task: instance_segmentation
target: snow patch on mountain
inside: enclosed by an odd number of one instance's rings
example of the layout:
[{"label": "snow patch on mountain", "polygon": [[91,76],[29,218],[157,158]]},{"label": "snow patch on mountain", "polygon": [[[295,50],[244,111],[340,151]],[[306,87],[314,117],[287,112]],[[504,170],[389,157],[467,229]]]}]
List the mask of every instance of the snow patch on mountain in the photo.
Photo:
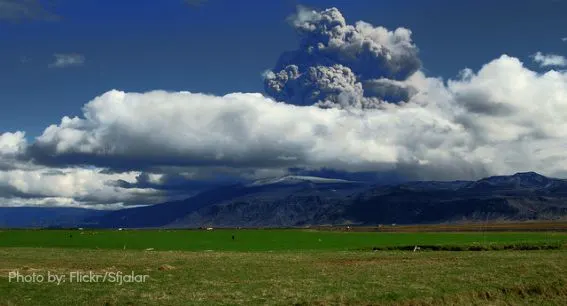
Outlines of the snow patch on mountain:
[{"label": "snow patch on mountain", "polygon": [[355,183],[357,182],[340,179],[326,178],[310,176],[298,176],[290,175],[288,176],[279,177],[273,178],[261,179],[253,182],[247,185],[247,186],[251,187],[268,185],[279,184],[286,184],[291,185],[304,183],[325,184],[334,184]]}]

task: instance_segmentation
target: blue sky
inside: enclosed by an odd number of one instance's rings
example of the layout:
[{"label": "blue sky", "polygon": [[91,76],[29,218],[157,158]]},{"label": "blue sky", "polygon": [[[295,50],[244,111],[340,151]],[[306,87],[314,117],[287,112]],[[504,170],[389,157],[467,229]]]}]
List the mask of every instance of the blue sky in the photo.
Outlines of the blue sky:
[{"label": "blue sky", "polygon": [[[231,92],[263,92],[261,74],[264,70],[272,68],[281,52],[295,48],[298,39],[285,20],[299,4],[318,9],[337,6],[349,22],[360,20],[390,28],[402,26],[411,29],[426,71],[432,76],[455,77],[460,69],[467,67],[477,70],[483,64],[505,53],[515,56],[532,66],[529,56],[537,51],[549,53],[565,53],[567,46],[560,38],[567,36],[567,1],[539,0],[502,0],[456,1],[442,0],[294,1],[290,0],[260,1],[240,1],[208,0],[197,6],[184,5],[181,0],[141,0],[136,2],[121,0],[58,0],[52,12],[61,17],[59,21],[25,20],[18,22],[0,21],[0,123],[0,131],[25,130],[28,137],[38,136],[47,125],[57,123],[63,115],[81,115],[81,106],[107,90],[146,91],[155,89],[178,90],[223,94]],[[65,68],[48,68],[57,53],[84,55],[84,64]]]},{"label": "blue sky", "polygon": [[533,171],[549,176],[567,179],[567,0],[480,0],[476,1],[424,0],[279,0],[265,1],[185,0],[0,0],[0,206],[36,205],[113,208],[162,202],[172,198],[187,197],[205,186],[294,174],[378,181],[479,179],[483,177]]}]

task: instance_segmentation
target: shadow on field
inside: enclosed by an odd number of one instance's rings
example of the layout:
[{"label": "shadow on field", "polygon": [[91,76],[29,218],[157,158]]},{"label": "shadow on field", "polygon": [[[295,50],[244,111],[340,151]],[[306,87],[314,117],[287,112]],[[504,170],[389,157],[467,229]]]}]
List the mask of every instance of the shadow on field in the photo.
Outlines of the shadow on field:
[{"label": "shadow on field", "polygon": [[566,246],[560,243],[538,244],[499,244],[477,245],[420,245],[418,246],[414,245],[392,246],[377,246],[370,248],[357,249],[357,251],[392,251],[396,250],[403,251],[497,251],[512,250],[519,251],[542,250],[557,250],[562,249]]}]

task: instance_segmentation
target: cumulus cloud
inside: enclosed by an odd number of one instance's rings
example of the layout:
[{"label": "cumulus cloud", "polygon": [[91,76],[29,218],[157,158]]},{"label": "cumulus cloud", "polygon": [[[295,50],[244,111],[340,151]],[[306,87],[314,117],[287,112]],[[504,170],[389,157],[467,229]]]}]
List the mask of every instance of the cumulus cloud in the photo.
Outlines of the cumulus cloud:
[{"label": "cumulus cloud", "polygon": [[25,132],[18,131],[14,133],[8,132],[0,134],[0,171],[4,170],[13,169],[16,167],[17,161],[19,157],[26,154],[27,144],[25,137]]},{"label": "cumulus cloud", "polygon": [[13,169],[0,171],[0,200],[3,205],[10,204],[10,206],[35,202],[44,203],[48,202],[57,206],[78,206],[95,207],[108,204],[108,208],[153,203],[166,200],[168,195],[152,188],[121,188],[111,183],[119,180],[127,182],[133,182],[139,173],[135,172],[128,172],[117,174],[106,174],[97,169],[74,168],[55,168]]},{"label": "cumulus cloud", "polygon": [[8,132],[0,134],[0,156],[15,155],[22,154],[25,150],[27,143],[25,139],[25,133],[21,131],[16,131],[18,132],[12,133]]},{"label": "cumulus cloud", "polygon": [[265,91],[277,100],[300,105],[317,105],[323,107],[340,107],[374,108],[385,102],[396,102],[408,101],[414,90],[404,82],[421,67],[417,48],[412,42],[410,29],[401,28],[391,31],[383,27],[377,27],[361,21],[349,26],[339,9],[333,8],[318,12],[300,6],[297,13],[290,18],[290,22],[300,37],[300,46],[298,50],[283,53],[272,71],[265,73]]},{"label": "cumulus cloud", "polygon": [[[343,160],[339,151],[350,152],[354,155],[370,154],[369,148],[357,147],[357,140],[371,137],[368,130],[358,134],[361,124],[358,117],[350,116],[348,112],[337,110],[326,111],[316,107],[299,107],[274,101],[259,94],[236,93],[220,97],[185,92],[173,93],[158,91],[142,94],[110,91],[90,102],[84,108],[84,118],[64,118],[60,124],[48,127],[36,141],[30,151],[38,161],[55,164],[82,161],[103,167],[112,167],[117,165],[141,168],[151,165],[168,166],[227,166],[240,168],[253,167],[285,167],[299,164],[342,163],[356,164],[357,160]],[[379,158],[391,154],[386,150],[369,159]],[[353,145],[344,142],[348,136]],[[359,162],[364,163],[364,157]]]},{"label": "cumulus cloud", "polygon": [[554,54],[544,54],[540,52],[538,52],[532,56],[533,60],[537,63],[542,67],[548,67],[552,66],[559,67],[563,67],[567,66],[567,58],[563,56]]},{"label": "cumulus cloud", "polygon": [[315,106],[297,106],[275,101],[258,94],[235,93],[220,97],[186,92],[169,92],[127,93],[115,90],[106,93],[85,105],[83,118],[63,118],[60,124],[49,126],[28,150],[37,162],[53,165],[91,164],[101,167],[119,167],[133,169],[146,169],[159,166],[255,168],[325,167],[347,171],[401,171],[407,177],[446,179],[457,178],[476,178],[486,175],[533,169],[549,175],[567,167],[564,152],[567,135],[567,74],[555,70],[542,74],[529,70],[516,58],[505,55],[485,65],[479,72],[464,71],[458,79],[445,82],[417,73],[408,80],[417,92],[407,103],[387,105],[378,109],[326,109]]},{"label": "cumulus cloud", "polygon": [[0,21],[19,22],[29,20],[38,20],[51,21],[58,20],[59,16],[51,12],[50,6],[50,1],[30,0],[0,0]]},{"label": "cumulus cloud", "polygon": [[54,62],[50,63],[49,66],[51,68],[63,68],[75,66],[79,66],[83,65],[85,61],[85,57],[83,55],[79,54],[54,54],[55,60],[54,58]]},{"label": "cumulus cloud", "polygon": [[59,206],[86,206],[96,208],[118,208],[130,205],[148,204],[168,199],[168,195],[160,190],[151,187],[139,188],[135,187],[128,189],[116,186],[115,181],[134,182],[140,172],[105,173],[99,169],[92,167],[85,168],[77,167],[47,167],[26,161],[25,157],[28,146],[24,132],[19,131],[14,133],[7,132],[0,135],[0,206],[40,205]]}]

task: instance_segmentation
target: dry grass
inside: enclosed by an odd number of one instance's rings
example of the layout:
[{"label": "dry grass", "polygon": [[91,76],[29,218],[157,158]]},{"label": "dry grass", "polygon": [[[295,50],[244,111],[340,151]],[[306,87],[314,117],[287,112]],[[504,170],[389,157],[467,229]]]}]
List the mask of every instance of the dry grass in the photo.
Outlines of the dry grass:
[{"label": "dry grass", "polygon": [[[235,305],[362,305],[385,304],[416,305],[464,304],[468,305],[541,304],[567,305],[567,251],[561,250],[523,252],[519,251],[455,252],[411,252],[395,251],[373,252],[210,252],[92,250],[16,248],[1,248],[0,253],[0,305]],[[63,283],[59,286],[46,283],[36,284],[8,283],[7,272],[17,270],[23,273],[45,273],[49,272],[68,273],[75,271],[120,271],[124,273],[149,274],[149,279],[144,283]]]}]

